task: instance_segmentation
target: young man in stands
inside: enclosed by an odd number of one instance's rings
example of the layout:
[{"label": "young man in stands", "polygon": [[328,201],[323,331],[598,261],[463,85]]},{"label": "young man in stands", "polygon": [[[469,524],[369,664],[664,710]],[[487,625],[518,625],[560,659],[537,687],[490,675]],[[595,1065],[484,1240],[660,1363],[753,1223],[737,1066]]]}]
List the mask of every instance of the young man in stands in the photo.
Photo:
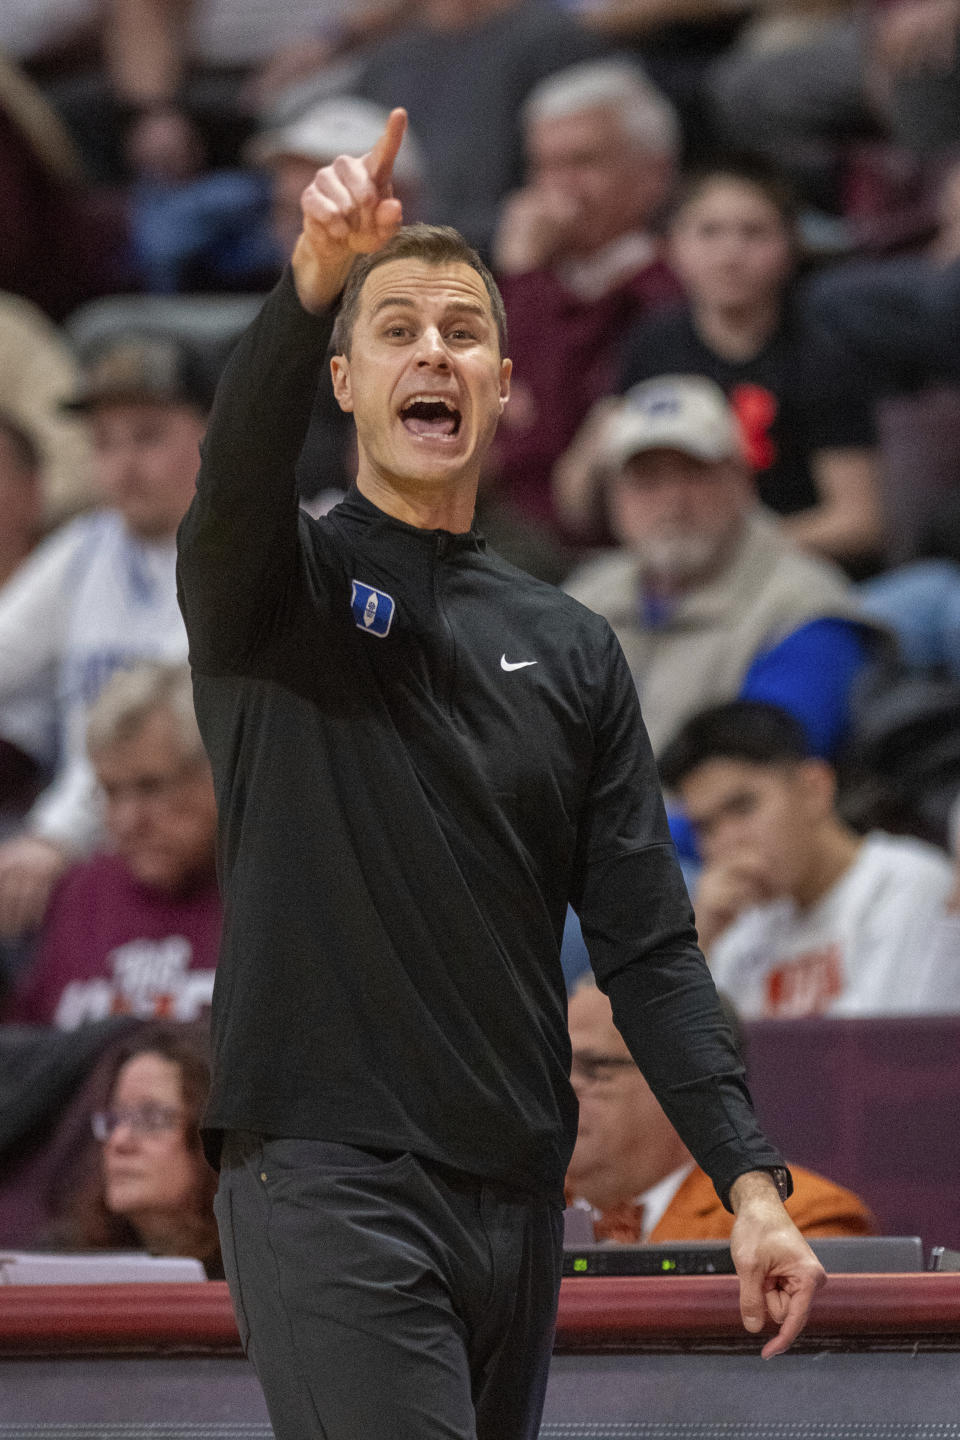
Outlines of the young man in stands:
[{"label": "young man in stands", "polygon": [[875,832],[861,837],[846,824],[836,809],[836,779],[832,767],[812,755],[802,726],[787,712],[763,703],[742,701],[708,709],[689,720],[659,758],[664,785],[680,798],[697,837],[704,860],[694,904],[700,942],[718,984],[744,1017],[847,1016],[939,1012],[950,992],[956,995],[960,953],[949,957],[930,943],[942,929],[953,869],[944,853],[917,840]]},{"label": "young man in stands", "polygon": [[[579,1135],[567,1173],[566,1190],[568,1203],[591,1211],[596,1239],[621,1243],[729,1239],[733,1220],[719,1202],[706,1174],[697,1166],[633,1060],[613,1020],[609,1001],[590,977],[580,983],[569,1001],[569,1021],[572,1049],[572,1082],[579,1101]],[[795,1191],[785,1205],[795,1224],[806,1237],[866,1235],[876,1232],[873,1218],[858,1196],[831,1181],[791,1163]]]},{"label": "young man in stands", "polygon": [[56,890],[32,960],[4,1019],[71,1030],[83,1023],[119,1014],[190,1021],[206,1011],[211,999],[221,924],[221,909],[215,874],[216,811],[211,774],[195,719],[189,670],[184,666],[145,664],[113,676],[90,712],[87,744],[102,794],[109,849],[70,869]]}]

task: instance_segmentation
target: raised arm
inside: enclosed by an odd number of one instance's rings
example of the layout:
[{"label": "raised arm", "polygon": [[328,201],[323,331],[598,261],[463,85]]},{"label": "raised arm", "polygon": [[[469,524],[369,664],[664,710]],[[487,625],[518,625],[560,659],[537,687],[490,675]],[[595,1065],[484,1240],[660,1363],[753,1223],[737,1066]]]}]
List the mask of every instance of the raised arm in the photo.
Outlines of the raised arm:
[{"label": "raised arm", "polygon": [[231,356],[221,381],[204,445],[196,495],[179,531],[179,593],[194,667],[216,671],[240,665],[257,650],[279,621],[299,576],[298,502],[295,472],[325,360],[333,322],[333,310],[355,256],[379,248],[402,222],[400,203],[391,197],[391,170],[405,130],[405,112],[393,111],[381,141],[364,158],[341,157],[319,172],[303,196],[304,225],[290,267]]}]

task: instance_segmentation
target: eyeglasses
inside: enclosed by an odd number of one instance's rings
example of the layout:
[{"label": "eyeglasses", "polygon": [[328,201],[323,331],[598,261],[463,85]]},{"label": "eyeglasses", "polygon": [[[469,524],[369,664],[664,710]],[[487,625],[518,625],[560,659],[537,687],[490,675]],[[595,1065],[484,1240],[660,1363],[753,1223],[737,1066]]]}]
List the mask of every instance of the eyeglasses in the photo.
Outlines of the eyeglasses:
[{"label": "eyeglasses", "polygon": [[575,1052],[572,1057],[571,1076],[579,1079],[584,1083],[591,1085],[603,1085],[612,1081],[619,1070],[636,1070],[635,1062],[630,1057],[600,1055],[587,1052]]},{"label": "eyeglasses", "polygon": [[125,1107],[95,1112],[91,1117],[91,1128],[96,1139],[102,1143],[107,1141],[119,1126],[126,1125],[138,1135],[156,1135],[179,1127],[184,1118],[184,1112],[178,1108],[159,1104],[146,1104],[138,1107]]}]

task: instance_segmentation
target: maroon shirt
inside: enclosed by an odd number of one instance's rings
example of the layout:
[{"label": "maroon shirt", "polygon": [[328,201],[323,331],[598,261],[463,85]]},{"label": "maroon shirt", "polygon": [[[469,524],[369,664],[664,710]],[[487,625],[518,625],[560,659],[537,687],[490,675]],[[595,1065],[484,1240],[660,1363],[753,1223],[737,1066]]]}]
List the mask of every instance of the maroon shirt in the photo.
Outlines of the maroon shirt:
[{"label": "maroon shirt", "polygon": [[221,903],[213,876],[180,896],[157,890],[135,880],[121,859],[104,853],[74,867],[64,876],[54,894],[31,966],[8,1006],[4,1020],[29,1024],[52,1024],[64,1030],[111,1015],[130,1014],[140,1017],[192,1020],[209,1008],[221,929]]},{"label": "maroon shirt", "polygon": [[662,260],[655,260],[598,300],[585,301],[571,293],[550,268],[499,279],[507,313],[510,356],[513,362],[513,395],[501,421],[494,448],[494,463],[502,494],[524,517],[560,531],[552,500],[550,478],[554,463],[569,445],[596,399],[616,391],[625,337],[631,326],[654,310],[677,301],[682,293],[677,280]]}]

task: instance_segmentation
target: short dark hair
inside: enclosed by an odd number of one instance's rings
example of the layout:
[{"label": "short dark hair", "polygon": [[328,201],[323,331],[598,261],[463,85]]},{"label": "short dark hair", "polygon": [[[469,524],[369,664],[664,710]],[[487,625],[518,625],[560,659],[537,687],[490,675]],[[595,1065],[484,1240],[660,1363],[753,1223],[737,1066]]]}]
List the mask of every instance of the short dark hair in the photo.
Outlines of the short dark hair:
[{"label": "short dark hair", "polygon": [[35,472],[39,470],[42,462],[40,447],[36,439],[24,425],[6,410],[0,408],[0,436],[7,439],[18,467],[25,472]]},{"label": "short dark hair", "polygon": [[734,760],[757,765],[776,766],[801,762],[811,757],[811,749],[804,726],[793,714],[776,705],[757,701],[739,700],[706,708],[690,718],[665,748],[659,759],[660,776],[666,789],[675,790],[695,769],[713,760]]},{"label": "short dark hair", "polygon": [[402,227],[377,251],[358,257],[348,275],[332,337],[332,353],[348,355],[363,286],[371,272],[379,266],[396,260],[415,259],[433,265],[460,263],[467,265],[481,277],[489,297],[502,355],[507,354],[507,328],[505,307],[494,277],[479,255],[453,227],[417,223]]},{"label": "short dark hair", "polygon": [[711,184],[728,180],[753,187],[776,209],[786,229],[796,238],[798,219],[798,205],[792,187],[780,171],[760,158],[739,154],[729,154],[714,157],[684,173],[676,190],[669,216],[671,223]]}]

